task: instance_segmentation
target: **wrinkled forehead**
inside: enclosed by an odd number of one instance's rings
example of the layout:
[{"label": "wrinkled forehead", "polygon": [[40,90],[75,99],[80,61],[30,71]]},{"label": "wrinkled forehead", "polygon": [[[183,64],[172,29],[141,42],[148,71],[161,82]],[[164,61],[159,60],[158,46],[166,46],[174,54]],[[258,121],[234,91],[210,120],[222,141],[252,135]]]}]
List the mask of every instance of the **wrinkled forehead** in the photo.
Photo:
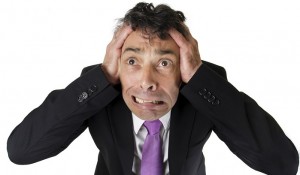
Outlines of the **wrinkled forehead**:
[{"label": "wrinkled forehead", "polygon": [[169,37],[165,39],[160,39],[158,36],[154,35],[148,35],[143,32],[136,30],[138,31],[133,31],[126,39],[124,43],[122,49],[122,53],[126,48],[130,47],[143,49],[147,49],[166,50],[171,50],[179,55],[179,47],[171,37]]}]

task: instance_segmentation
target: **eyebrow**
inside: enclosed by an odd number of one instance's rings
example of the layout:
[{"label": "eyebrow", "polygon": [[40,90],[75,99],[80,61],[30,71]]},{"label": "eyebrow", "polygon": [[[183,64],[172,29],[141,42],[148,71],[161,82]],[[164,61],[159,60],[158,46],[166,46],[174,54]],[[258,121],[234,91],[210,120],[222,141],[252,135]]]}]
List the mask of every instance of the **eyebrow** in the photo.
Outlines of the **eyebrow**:
[{"label": "eyebrow", "polygon": [[129,47],[125,49],[122,54],[124,54],[126,52],[131,51],[137,53],[141,52],[141,49],[139,48],[135,48]]},{"label": "eyebrow", "polygon": [[[155,49],[155,53],[159,55],[162,55],[171,54],[176,56],[175,52],[173,50],[169,49]],[[143,52],[142,49],[135,47],[136,48],[131,47],[127,47],[123,52],[122,54],[124,54],[126,52],[133,51],[131,52],[139,53]]]},{"label": "eyebrow", "polygon": [[175,52],[173,50],[167,49],[165,50],[161,49],[157,50],[156,48],[155,53],[156,53],[160,55],[162,55],[171,54],[176,56]]}]

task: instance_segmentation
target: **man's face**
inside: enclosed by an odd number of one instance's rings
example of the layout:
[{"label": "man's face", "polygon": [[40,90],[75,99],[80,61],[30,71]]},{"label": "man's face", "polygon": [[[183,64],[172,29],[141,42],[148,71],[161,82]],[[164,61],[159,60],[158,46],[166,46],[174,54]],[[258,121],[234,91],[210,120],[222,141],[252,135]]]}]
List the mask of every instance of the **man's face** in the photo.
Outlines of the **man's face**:
[{"label": "man's face", "polygon": [[123,98],[128,107],[135,115],[144,120],[154,120],[161,117],[171,110],[177,100],[179,92],[179,88],[181,81],[179,62],[179,48],[173,39],[170,36],[168,39],[162,40],[157,37],[149,39],[142,35],[141,31],[134,31],[126,39],[122,48],[122,54],[120,62],[120,79],[122,87],[122,92]]}]

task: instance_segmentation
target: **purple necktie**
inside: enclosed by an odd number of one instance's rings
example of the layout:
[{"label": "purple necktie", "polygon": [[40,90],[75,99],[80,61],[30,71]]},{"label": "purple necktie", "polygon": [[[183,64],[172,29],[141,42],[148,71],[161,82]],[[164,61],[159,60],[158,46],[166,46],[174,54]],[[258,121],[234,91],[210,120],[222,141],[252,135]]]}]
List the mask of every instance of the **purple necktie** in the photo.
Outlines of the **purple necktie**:
[{"label": "purple necktie", "polygon": [[148,131],[148,134],[145,140],[143,147],[142,153],[141,170],[141,175],[162,175],[163,173],[163,167],[162,148],[160,135],[160,131],[161,123],[158,119],[153,121],[148,121],[144,122],[144,125]]}]

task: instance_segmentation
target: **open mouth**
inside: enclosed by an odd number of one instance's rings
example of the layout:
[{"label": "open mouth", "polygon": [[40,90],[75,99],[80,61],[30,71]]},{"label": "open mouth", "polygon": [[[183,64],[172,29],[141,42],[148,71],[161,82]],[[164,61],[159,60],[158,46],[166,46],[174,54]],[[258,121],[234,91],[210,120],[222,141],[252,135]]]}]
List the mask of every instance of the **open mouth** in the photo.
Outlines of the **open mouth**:
[{"label": "open mouth", "polygon": [[132,97],[134,101],[135,102],[139,104],[148,104],[146,103],[150,104],[148,103],[158,105],[164,104],[164,102],[162,101],[155,100],[151,101],[149,100],[145,100],[138,98],[134,96],[132,96]]}]

